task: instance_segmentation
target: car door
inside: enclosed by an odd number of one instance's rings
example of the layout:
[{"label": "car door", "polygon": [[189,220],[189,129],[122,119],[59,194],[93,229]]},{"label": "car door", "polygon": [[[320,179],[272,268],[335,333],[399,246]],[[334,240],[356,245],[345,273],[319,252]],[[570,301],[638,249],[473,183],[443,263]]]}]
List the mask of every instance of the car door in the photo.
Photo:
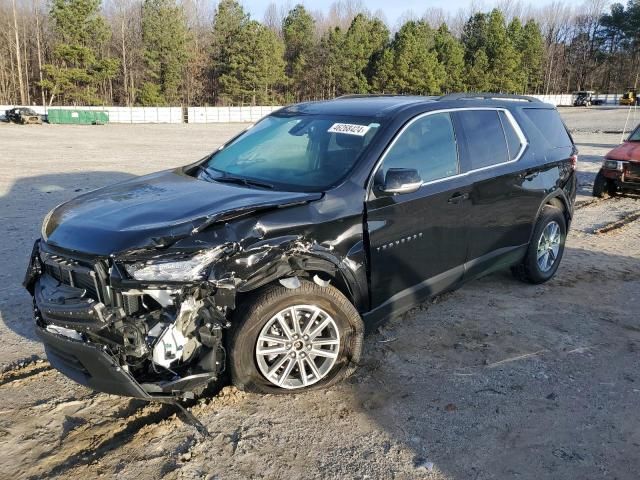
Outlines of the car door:
[{"label": "car door", "polygon": [[[372,308],[385,315],[409,308],[429,296],[450,288],[461,280],[466,253],[465,201],[470,189],[466,178],[459,175],[458,147],[452,118],[449,112],[432,112],[416,117],[402,129],[385,153],[376,173],[366,206],[366,222],[370,247],[370,283]],[[413,193],[393,194],[383,192],[385,175],[391,168],[416,169],[421,177],[422,185]]]},{"label": "car door", "polygon": [[508,111],[499,109],[468,109],[454,113],[464,137],[461,159],[461,169],[473,183],[468,203],[468,243],[466,273],[467,278],[476,276],[492,268],[499,268],[515,261],[524,254],[531,230],[533,217],[540,202],[540,192],[527,188],[525,184],[533,179],[537,173],[529,171],[518,162],[526,149],[527,140]]}]

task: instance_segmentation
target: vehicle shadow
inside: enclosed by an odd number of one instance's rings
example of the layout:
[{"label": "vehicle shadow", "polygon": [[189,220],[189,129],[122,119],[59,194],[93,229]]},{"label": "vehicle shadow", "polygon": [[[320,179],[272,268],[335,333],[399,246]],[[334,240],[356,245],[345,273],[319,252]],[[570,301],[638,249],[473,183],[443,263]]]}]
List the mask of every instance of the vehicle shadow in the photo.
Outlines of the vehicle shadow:
[{"label": "vehicle shadow", "polygon": [[416,468],[416,478],[423,478],[431,468],[449,478],[565,478],[570,479],[593,478],[596,471],[620,478],[633,478],[640,465],[630,439],[640,427],[640,419],[631,387],[637,387],[640,343],[640,319],[633,307],[640,299],[640,256],[619,256],[607,252],[567,248],[557,276],[544,285],[528,285],[514,280],[508,271],[498,272],[468,284],[461,289],[421,305],[400,318],[394,318],[367,339],[364,365],[351,381],[354,409],[367,416],[398,445],[413,450]]},{"label": "vehicle shadow", "polygon": [[[9,341],[7,333],[1,331],[6,328],[21,337],[31,340],[35,339],[31,318],[31,298],[21,285],[33,243],[39,237],[42,220],[49,210],[60,204],[88,191],[131,178],[132,174],[110,171],[89,171],[60,174],[52,174],[20,178],[12,184],[7,192],[0,197],[0,216],[3,220],[0,232],[3,240],[0,250],[0,263],[3,267],[0,271],[0,315],[2,319],[0,330],[5,342]],[[24,358],[30,355],[25,352]]]}]

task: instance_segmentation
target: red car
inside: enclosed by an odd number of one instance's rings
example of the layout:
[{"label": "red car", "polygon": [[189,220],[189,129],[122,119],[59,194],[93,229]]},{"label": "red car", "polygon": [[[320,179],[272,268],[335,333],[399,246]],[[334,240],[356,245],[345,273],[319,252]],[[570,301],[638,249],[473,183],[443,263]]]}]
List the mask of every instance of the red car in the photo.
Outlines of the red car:
[{"label": "red car", "polygon": [[630,135],[626,141],[606,154],[601,168],[596,177],[593,189],[593,195],[597,197],[602,197],[607,194],[614,195],[619,191],[630,190],[640,191],[640,124]]}]

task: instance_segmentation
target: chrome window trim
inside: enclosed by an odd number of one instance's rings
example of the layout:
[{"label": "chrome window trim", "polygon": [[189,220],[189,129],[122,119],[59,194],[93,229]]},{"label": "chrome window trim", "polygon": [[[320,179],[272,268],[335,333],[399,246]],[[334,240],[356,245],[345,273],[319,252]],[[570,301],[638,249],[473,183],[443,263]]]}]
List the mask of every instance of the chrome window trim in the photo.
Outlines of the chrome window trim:
[{"label": "chrome window trim", "polygon": [[[423,182],[420,188],[425,186],[463,177],[474,173],[491,169],[519,161],[529,143],[521,128],[512,114],[508,109],[499,107],[463,107],[461,108],[452,108],[435,110],[421,113],[408,121],[396,135],[392,141],[385,149],[373,169],[367,184],[367,200],[372,191],[374,178],[382,165],[388,153],[394,146],[397,141],[408,128],[415,122],[427,116],[440,113],[451,113],[461,111],[502,111],[505,115],[521,142],[521,147],[518,153],[514,159],[475,169],[438,179]],[[459,148],[457,136],[454,125],[454,134],[456,134],[456,148],[458,152],[458,168],[460,168]],[[506,140],[506,134],[503,127],[503,133],[505,136],[505,143],[508,153],[509,151],[508,144]],[[498,119],[502,127],[502,121],[498,115]]]}]

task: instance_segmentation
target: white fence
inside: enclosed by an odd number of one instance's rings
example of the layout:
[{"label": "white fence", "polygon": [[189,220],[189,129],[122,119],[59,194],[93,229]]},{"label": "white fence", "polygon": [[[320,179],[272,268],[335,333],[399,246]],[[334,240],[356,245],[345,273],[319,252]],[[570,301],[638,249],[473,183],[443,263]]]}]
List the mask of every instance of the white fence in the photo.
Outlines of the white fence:
[{"label": "white fence", "polygon": [[[109,123],[169,123],[173,124],[186,123],[210,123],[255,122],[264,116],[282,107],[279,106],[214,107],[118,107],[114,106],[102,107],[82,107],[56,106],[46,110],[65,109],[103,111],[109,114]],[[531,95],[545,102],[558,106],[571,106],[575,97],[570,94],[557,94],[555,95]],[[596,94],[595,98],[611,105],[617,104],[622,94]],[[40,114],[46,114],[45,108],[41,106],[32,106],[31,108]],[[4,115],[4,111],[14,107],[9,105],[0,105],[0,116]]]},{"label": "white fence", "polygon": [[[277,106],[218,107],[189,107],[185,108],[179,107],[118,107],[114,106],[104,107],[86,107],[54,106],[47,109],[41,106],[32,106],[31,108],[39,114],[44,115],[47,111],[60,109],[102,111],[108,114],[110,123],[170,123],[174,124],[185,123],[210,123],[255,122],[264,116],[281,107]],[[0,105],[0,115],[4,115],[4,111],[15,107],[10,105]]]},{"label": "white fence", "polygon": [[219,123],[242,122],[255,122],[261,118],[280,108],[280,106],[255,106],[251,107],[187,107],[188,123]]}]

